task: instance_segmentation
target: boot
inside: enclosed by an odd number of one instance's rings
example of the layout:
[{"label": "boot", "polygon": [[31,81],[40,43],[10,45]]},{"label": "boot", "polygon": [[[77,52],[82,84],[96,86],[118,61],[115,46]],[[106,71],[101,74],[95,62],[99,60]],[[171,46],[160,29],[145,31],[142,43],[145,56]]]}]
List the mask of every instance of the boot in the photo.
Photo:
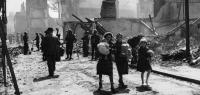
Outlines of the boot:
[{"label": "boot", "polygon": [[111,87],[111,91],[113,94],[117,93],[117,92],[114,87],[112,82]]},{"label": "boot", "polygon": [[118,84],[119,88],[120,88],[124,89],[128,87],[127,86],[126,84],[125,86],[122,80],[120,81],[119,82],[119,86]]},{"label": "boot", "polygon": [[102,88],[102,82],[99,82],[99,86],[98,90],[101,90]]}]

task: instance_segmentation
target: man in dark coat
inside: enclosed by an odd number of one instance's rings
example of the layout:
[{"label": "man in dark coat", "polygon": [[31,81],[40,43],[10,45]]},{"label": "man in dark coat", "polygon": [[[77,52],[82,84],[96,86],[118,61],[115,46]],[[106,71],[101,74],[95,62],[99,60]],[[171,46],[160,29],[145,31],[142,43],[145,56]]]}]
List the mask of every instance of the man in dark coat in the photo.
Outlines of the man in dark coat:
[{"label": "man in dark coat", "polygon": [[68,31],[67,35],[65,39],[66,45],[66,55],[68,56],[65,58],[71,60],[72,59],[73,45],[76,41],[75,35],[73,34],[71,30],[68,30]]},{"label": "man in dark coat", "polygon": [[85,32],[84,35],[83,39],[82,37],[83,43],[83,57],[87,57],[89,53],[88,49],[89,51],[89,36],[88,32]]},{"label": "man in dark coat", "polygon": [[44,43],[44,51],[47,58],[47,62],[49,74],[49,77],[53,77],[54,75],[55,68],[56,58],[57,52],[59,48],[60,43],[57,38],[56,38],[52,36],[53,34],[52,35],[53,31],[53,28],[48,28],[46,32],[45,30],[46,34],[46,38],[45,36],[43,40],[44,40],[43,45]]},{"label": "man in dark coat", "polygon": [[91,56],[92,54],[92,59],[90,60],[97,60],[99,55],[98,52],[97,45],[100,41],[100,37],[101,36],[97,35],[97,30],[94,30],[94,32],[92,36],[91,37],[91,44],[92,48],[92,52]]},{"label": "man in dark coat", "polygon": [[36,42],[36,46],[38,50],[37,51],[41,50],[40,49],[40,44],[39,46],[40,40],[40,38],[38,33],[36,33],[36,38],[34,39]]},{"label": "man in dark coat", "polygon": [[23,40],[24,44],[24,55],[27,55],[29,50],[28,41],[28,36],[26,32],[24,32]]}]

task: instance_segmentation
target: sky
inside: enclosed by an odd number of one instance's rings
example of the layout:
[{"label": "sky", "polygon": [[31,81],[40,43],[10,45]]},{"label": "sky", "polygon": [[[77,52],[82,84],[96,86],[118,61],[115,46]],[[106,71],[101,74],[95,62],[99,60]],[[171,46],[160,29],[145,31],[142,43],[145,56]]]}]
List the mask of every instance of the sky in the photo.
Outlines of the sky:
[{"label": "sky", "polygon": [[[119,3],[120,9],[124,10],[123,9],[127,10],[128,9],[132,11],[136,11],[136,5],[134,4],[137,4],[138,0],[119,0]],[[20,11],[20,8],[23,1],[26,1],[24,0],[7,0],[7,9],[8,13],[12,12],[16,12]],[[54,11],[49,10],[49,14],[51,17],[55,17],[55,19],[58,15],[58,13],[56,12],[52,12]],[[97,3],[96,4],[101,4],[102,0],[96,0],[100,3],[95,2]],[[91,3],[91,0],[87,0],[85,1],[90,1]],[[88,5],[89,4],[85,4],[87,7]],[[82,5],[83,6],[84,6],[84,2]],[[96,3],[93,4],[91,5],[95,5],[94,4]]]},{"label": "sky", "polygon": [[16,12],[20,11],[20,7],[22,2],[26,0],[7,0],[7,9],[8,13],[12,12]]}]

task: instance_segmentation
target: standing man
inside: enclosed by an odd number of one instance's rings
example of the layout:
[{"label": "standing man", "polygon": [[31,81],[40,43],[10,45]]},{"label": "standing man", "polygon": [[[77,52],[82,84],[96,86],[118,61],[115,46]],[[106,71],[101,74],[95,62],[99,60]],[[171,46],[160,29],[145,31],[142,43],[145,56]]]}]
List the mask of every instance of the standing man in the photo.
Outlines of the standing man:
[{"label": "standing man", "polygon": [[88,32],[85,32],[84,35],[83,39],[82,37],[83,43],[83,57],[87,57],[89,53],[88,49],[89,51],[89,36]]},{"label": "standing man", "polygon": [[24,42],[24,55],[27,55],[29,50],[28,41],[28,36],[26,32],[24,32],[23,40]]},{"label": "standing man", "polygon": [[91,35],[91,39],[92,53],[92,59],[90,60],[97,60],[99,55],[98,52],[97,45],[100,41],[100,37],[101,36],[97,35],[97,30],[94,30],[94,32],[92,36]]},{"label": "standing man", "polygon": [[41,50],[40,49],[39,42],[40,44],[40,38],[38,33],[36,33],[36,38],[33,40],[36,40],[36,46],[38,50],[37,51]]},{"label": "standing man", "polygon": [[53,77],[54,75],[55,67],[56,59],[56,55],[59,48],[60,43],[57,38],[53,37],[53,28],[49,28],[45,31],[46,35],[43,40],[44,40],[44,52],[47,58],[47,62],[49,74],[49,77]]},{"label": "standing man", "polygon": [[66,55],[67,55],[66,59],[71,60],[72,59],[73,45],[76,41],[75,35],[72,33],[72,30],[68,30],[68,31],[67,35],[65,39],[66,45]]}]

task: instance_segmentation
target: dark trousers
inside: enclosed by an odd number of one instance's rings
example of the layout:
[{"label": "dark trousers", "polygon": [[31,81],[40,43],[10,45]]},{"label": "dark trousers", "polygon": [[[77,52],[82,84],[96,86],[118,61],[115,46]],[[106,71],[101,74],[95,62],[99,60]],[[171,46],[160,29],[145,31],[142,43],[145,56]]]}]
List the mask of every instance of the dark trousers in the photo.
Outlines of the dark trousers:
[{"label": "dark trousers", "polygon": [[67,58],[71,58],[72,56],[73,48],[73,44],[71,45],[66,45],[66,52]]},{"label": "dark trousers", "polygon": [[55,67],[55,63],[56,63],[55,59],[55,55],[48,55],[47,58],[47,63],[48,67],[49,75],[52,76],[54,75]]},{"label": "dark trousers", "polygon": [[97,59],[98,57],[98,50],[97,45],[93,45],[92,48],[92,59]]},{"label": "dark trousers", "polygon": [[86,57],[89,55],[89,51],[88,53],[89,48],[88,45],[83,45],[83,56]]},{"label": "dark trousers", "polygon": [[24,43],[24,55],[27,55],[28,54],[29,46],[28,48],[28,43]]}]

